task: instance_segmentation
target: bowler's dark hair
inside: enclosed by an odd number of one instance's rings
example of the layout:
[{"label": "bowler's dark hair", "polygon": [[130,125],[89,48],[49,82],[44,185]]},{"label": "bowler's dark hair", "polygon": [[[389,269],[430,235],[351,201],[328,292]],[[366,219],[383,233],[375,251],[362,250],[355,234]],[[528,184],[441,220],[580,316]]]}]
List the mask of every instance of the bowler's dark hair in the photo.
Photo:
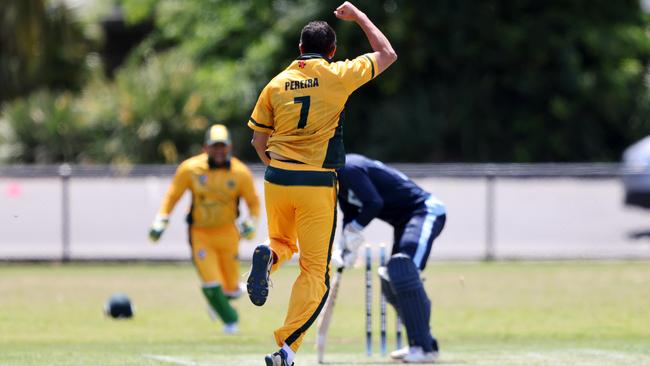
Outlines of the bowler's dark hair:
[{"label": "bowler's dark hair", "polygon": [[336,45],[336,33],[326,21],[313,21],[309,23],[302,29],[300,41],[302,45],[304,53],[317,53],[326,56],[333,50]]}]

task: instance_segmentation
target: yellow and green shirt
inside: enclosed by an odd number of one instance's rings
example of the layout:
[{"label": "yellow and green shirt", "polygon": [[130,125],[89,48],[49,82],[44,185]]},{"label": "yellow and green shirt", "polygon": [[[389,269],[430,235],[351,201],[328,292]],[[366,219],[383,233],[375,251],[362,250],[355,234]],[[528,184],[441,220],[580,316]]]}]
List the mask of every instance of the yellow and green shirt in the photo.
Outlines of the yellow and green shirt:
[{"label": "yellow and green shirt", "polygon": [[248,123],[250,129],[270,134],[267,151],[276,153],[284,157],[317,167],[328,168],[342,167],[345,162],[345,153],[342,137],[342,125],[344,108],[348,98],[355,90],[375,77],[377,68],[373,54],[366,54],[351,60],[332,62],[317,54],[303,54],[267,84],[261,93]]},{"label": "yellow and green shirt", "polygon": [[238,207],[240,197],[244,198],[252,217],[259,217],[260,207],[258,197],[254,188],[252,174],[246,165],[236,158],[231,158],[229,167],[213,169],[209,168],[208,155],[204,153],[185,160],[179,165],[172,182],[164,198],[158,214],[162,216],[168,216],[185,191],[189,189],[192,193],[192,203],[187,222],[198,228],[212,228],[234,223],[239,213]]}]

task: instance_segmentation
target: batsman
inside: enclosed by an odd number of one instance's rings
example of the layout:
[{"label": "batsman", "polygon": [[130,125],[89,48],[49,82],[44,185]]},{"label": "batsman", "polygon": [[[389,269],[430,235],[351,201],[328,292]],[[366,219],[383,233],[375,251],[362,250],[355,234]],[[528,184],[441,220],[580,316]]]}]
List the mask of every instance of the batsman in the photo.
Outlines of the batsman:
[{"label": "batsman", "polygon": [[344,167],[337,170],[339,181],[338,201],[343,214],[343,230],[339,248],[334,254],[333,259],[339,266],[350,267],[355,263],[359,247],[363,242],[362,231],[375,217],[384,221],[394,227],[394,239],[391,256],[386,266],[379,269],[382,291],[387,301],[394,307],[404,323],[408,338],[408,346],[390,353],[391,357],[407,363],[434,363],[438,357],[438,341],[431,335],[430,326],[431,303],[426,293],[419,273],[425,268],[434,240],[441,232],[445,224],[446,216],[446,209],[443,203],[417,185],[402,173],[385,165],[379,161],[355,154],[347,154]]},{"label": "batsman", "polygon": [[[252,174],[245,164],[231,155],[231,141],[229,132],[224,125],[216,124],[207,129],[203,148],[204,152],[188,159],[181,163],[177,170],[150,230],[149,237],[153,242],[157,242],[168,225],[169,216],[177,202],[188,189],[192,192],[192,202],[187,218],[189,229],[189,240],[194,264],[201,279],[203,293],[209,305],[210,313],[219,317],[224,323],[224,333],[233,334],[238,332],[238,314],[229,301],[238,298],[242,292],[239,282],[240,270],[238,258],[239,238],[252,239],[255,234],[260,208],[259,200],[254,188]],[[244,199],[248,207],[249,217],[238,223],[240,197]]]}]

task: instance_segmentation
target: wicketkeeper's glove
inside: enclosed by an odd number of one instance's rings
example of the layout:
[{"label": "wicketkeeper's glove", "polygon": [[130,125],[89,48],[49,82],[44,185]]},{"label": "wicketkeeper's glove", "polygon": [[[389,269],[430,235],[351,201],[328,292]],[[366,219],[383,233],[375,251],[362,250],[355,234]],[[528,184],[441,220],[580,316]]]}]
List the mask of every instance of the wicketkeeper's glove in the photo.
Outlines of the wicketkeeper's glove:
[{"label": "wicketkeeper's glove", "polygon": [[157,215],[153,222],[149,232],[149,237],[152,243],[156,243],[160,238],[167,227],[169,221],[169,217],[165,216]]},{"label": "wicketkeeper's glove", "polygon": [[239,225],[240,236],[246,240],[250,240],[254,238],[256,234],[257,225],[258,219],[253,217],[247,219],[240,222]]}]

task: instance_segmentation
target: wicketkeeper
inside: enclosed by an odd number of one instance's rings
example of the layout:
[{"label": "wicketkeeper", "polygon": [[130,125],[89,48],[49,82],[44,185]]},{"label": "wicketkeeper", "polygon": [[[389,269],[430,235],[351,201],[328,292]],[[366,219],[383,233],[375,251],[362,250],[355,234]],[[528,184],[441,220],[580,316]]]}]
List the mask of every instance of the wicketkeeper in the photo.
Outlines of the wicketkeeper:
[{"label": "wicketkeeper", "polygon": [[[229,301],[239,297],[242,292],[239,282],[240,274],[240,265],[237,257],[240,238],[252,239],[255,235],[260,209],[259,199],[254,188],[252,174],[245,164],[231,155],[231,140],[227,128],[219,124],[210,127],[206,133],[203,153],[185,160],[178,168],[148,235],[153,242],[157,242],[168,225],[170,212],[187,189],[192,192],[192,202],[187,218],[189,229],[189,241],[192,251],[192,258],[202,282],[202,290],[209,304],[211,313],[216,314],[224,323],[224,333],[237,333],[238,314]],[[245,199],[250,214],[248,218],[238,223],[240,197]]]},{"label": "wicketkeeper", "polygon": [[431,303],[424,289],[419,273],[425,268],[434,239],[440,234],[445,224],[446,216],[445,205],[429,193],[422,189],[402,173],[379,162],[356,154],[348,154],[344,168],[338,169],[339,187],[338,198],[343,215],[343,236],[339,249],[333,256],[340,266],[351,267],[355,262],[359,247],[363,243],[362,230],[375,218],[381,219],[394,227],[394,240],[391,257],[386,266],[379,269],[383,293],[386,299],[396,310],[404,323],[408,338],[408,346],[389,354],[394,359],[400,359],[406,363],[431,363],[437,360],[439,350],[437,340],[431,335],[430,326]]}]

